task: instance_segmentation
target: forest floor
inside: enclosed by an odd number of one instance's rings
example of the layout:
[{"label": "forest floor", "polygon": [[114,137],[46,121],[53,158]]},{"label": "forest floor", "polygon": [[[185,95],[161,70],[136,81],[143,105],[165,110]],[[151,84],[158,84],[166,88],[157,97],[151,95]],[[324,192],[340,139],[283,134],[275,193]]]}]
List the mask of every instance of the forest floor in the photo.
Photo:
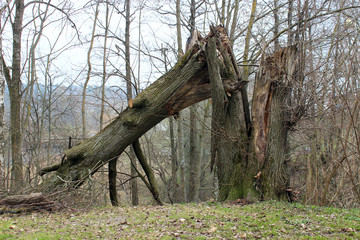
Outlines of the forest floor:
[{"label": "forest floor", "polygon": [[272,201],[245,205],[233,203],[211,203],[167,205],[160,207],[156,206],[118,207],[108,207],[83,210],[68,210],[52,213],[34,213],[18,215],[12,215],[6,214],[0,215],[0,239],[360,239],[360,209],[343,209],[301,205]]}]

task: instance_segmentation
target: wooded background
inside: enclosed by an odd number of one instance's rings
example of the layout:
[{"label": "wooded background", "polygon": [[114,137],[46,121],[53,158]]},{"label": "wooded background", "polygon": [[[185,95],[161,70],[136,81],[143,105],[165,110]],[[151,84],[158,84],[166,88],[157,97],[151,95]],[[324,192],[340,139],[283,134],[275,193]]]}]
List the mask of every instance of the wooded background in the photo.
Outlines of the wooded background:
[{"label": "wooded background", "polygon": [[[279,109],[287,124],[280,127],[276,134],[286,129],[283,156],[286,167],[288,192],[292,194],[292,199],[303,203],[345,207],[359,207],[360,200],[359,95],[359,64],[360,2],[355,0],[327,1],[323,0],[269,1],[209,1],[205,0],[135,1],[19,1],[1,2],[0,142],[0,187],[2,195],[34,188],[48,179],[51,173],[39,176],[40,169],[61,163],[67,149],[93,136],[116,118],[132,100],[158,78],[173,68],[185,53],[187,39],[193,37],[197,29],[205,37],[212,24],[225,26],[242,80],[249,82],[241,93],[249,103],[249,122],[256,112],[265,118],[266,112],[256,111],[256,101],[261,97],[254,92],[260,81],[256,74],[262,71],[262,63],[272,63],[272,59],[286,47],[295,46],[297,63],[296,78],[290,85],[282,85],[277,82],[272,83],[265,89],[277,89],[272,96],[287,97]],[[144,155],[153,171],[162,201],[172,203],[223,199],[219,190],[218,167],[213,168],[211,142],[215,133],[211,122],[215,103],[209,99],[195,104],[164,120],[146,133],[139,139]],[[144,173],[138,163],[134,149],[131,145],[117,159],[111,159],[94,174],[89,176],[81,187],[68,194],[83,204],[101,205],[110,203],[131,204],[147,204],[153,201],[149,191],[141,179]],[[270,141],[268,151],[281,150]],[[258,160],[266,152],[261,149],[255,153]],[[279,139],[270,131],[269,138]],[[115,187],[110,198],[109,191]]]}]

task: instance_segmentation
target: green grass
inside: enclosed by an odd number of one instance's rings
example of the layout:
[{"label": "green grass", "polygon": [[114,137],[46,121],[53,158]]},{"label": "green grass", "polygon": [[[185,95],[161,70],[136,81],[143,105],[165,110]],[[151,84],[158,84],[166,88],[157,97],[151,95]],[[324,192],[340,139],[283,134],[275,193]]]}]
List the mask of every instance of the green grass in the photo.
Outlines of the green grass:
[{"label": "green grass", "polygon": [[187,204],[167,205],[163,207],[148,206],[128,207],[120,207],[116,208],[110,207],[74,212],[66,211],[49,214],[45,213],[41,214],[37,213],[26,215],[0,215],[0,239],[144,239],[273,239],[360,239],[360,209],[342,209],[311,206],[270,201],[271,202],[261,202],[244,206],[217,203]]}]

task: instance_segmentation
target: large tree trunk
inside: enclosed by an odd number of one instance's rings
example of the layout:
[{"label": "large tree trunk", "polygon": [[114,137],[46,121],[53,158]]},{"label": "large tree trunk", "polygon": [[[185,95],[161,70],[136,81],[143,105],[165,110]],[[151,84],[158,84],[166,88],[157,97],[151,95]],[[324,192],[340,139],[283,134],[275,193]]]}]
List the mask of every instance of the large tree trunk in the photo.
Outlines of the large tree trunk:
[{"label": "large tree trunk", "polygon": [[82,183],[91,174],[95,173],[101,166],[118,157],[124,150],[127,146],[131,144],[148,130],[165,118],[195,103],[210,97],[210,91],[205,60],[202,50],[197,51],[198,47],[194,47],[194,51],[189,51],[169,72],[164,75],[130,102],[130,106],[123,111],[113,122],[96,135],[91,138],[85,140],[80,144],[66,151],[66,159],[60,164],[52,167],[51,170],[57,169],[56,174],[46,180],[42,185],[43,189],[53,191],[55,187],[65,185],[75,187]]},{"label": "large tree trunk", "polygon": [[[222,43],[213,39],[209,39],[206,50],[209,74],[210,78],[213,107],[212,123],[211,154],[212,166],[217,168],[217,172],[219,188],[218,200],[222,201],[242,197],[243,193],[241,178],[243,169],[245,169],[248,140],[247,130],[242,101],[241,93],[237,92],[231,93],[227,92],[222,83],[222,78],[226,77],[234,82],[241,83],[235,69],[235,67],[231,62],[228,54],[231,50],[230,46],[224,47]],[[216,59],[217,51],[216,44],[222,46],[219,48],[227,51],[222,51],[222,55],[227,67],[226,71],[220,69],[220,62]]]},{"label": "large tree trunk", "polygon": [[[286,199],[288,192],[288,180],[289,178],[286,167],[286,163],[288,159],[288,133],[291,122],[290,105],[291,87],[294,80],[297,67],[296,55],[297,51],[296,47],[292,46],[280,50],[272,55],[263,57],[261,63],[259,71],[256,78],[252,111],[252,123],[253,127],[252,134],[252,144],[251,149],[254,153],[247,172],[247,180],[243,182],[247,185],[247,194],[248,198],[259,197],[263,199]],[[256,187],[253,189],[254,183]]]},{"label": "large tree trunk", "polygon": [[171,186],[170,201],[171,203],[178,202],[177,198],[178,188],[177,178],[178,164],[176,150],[175,138],[174,129],[174,122],[173,118],[168,118],[169,120],[170,141],[171,155]]},{"label": "large tree trunk", "polygon": [[[185,161],[184,156],[183,133],[183,123],[182,125],[183,119],[183,114],[179,112],[178,114],[177,125],[177,132],[178,142],[177,151],[179,167],[180,173],[179,172],[180,177],[179,182],[179,189],[177,192],[177,196],[178,202],[186,202],[187,200],[186,190],[185,185]],[[181,31],[181,0],[176,0],[176,23],[177,35],[178,59],[180,59],[183,54],[182,40]]]},{"label": "large tree trunk", "polygon": [[[54,191],[58,187],[63,186],[72,187],[76,187],[80,185],[87,179],[90,174],[93,174],[103,165],[114,159],[118,158],[125,148],[133,143],[146,132],[166,117],[176,114],[181,110],[196,103],[211,97],[210,85],[207,68],[205,52],[200,47],[196,43],[186,55],[182,57],[174,67],[141,93],[135,98],[129,101],[129,107],[124,110],[113,122],[96,135],[91,138],[85,140],[80,144],[70,149],[65,152],[66,156],[65,160],[60,164],[43,169],[42,174],[47,172],[56,170],[56,174],[47,179],[41,186],[42,190]],[[227,79],[223,79],[224,90],[229,93],[238,92],[244,84],[243,82],[233,83]],[[203,41],[213,37],[211,32]]]},{"label": "large tree trunk", "polygon": [[[125,52],[126,78],[127,100],[129,101],[133,98],[132,91],[131,69],[130,60],[130,26],[131,22],[130,9],[130,0],[126,0],[125,2],[126,6],[126,14],[125,37]],[[129,149],[130,153],[130,168],[132,180],[131,178],[130,183],[131,193],[132,205],[134,206],[138,205],[139,201],[138,193],[137,174],[137,162],[136,162],[134,150],[132,146],[131,145]]]},{"label": "large tree trunk", "polygon": [[188,191],[188,201],[191,202],[199,202],[198,196],[199,196],[196,185],[196,180],[199,176],[198,165],[200,164],[199,153],[199,147],[198,128],[197,123],[198,121],[196,117],[197,113],[197,103],[189,108],[190,112],[189,118],[190,124],[189,135],[188,139],[189,143],[189,151],[187,163],[188,163],[188,184],[189,182]]}]

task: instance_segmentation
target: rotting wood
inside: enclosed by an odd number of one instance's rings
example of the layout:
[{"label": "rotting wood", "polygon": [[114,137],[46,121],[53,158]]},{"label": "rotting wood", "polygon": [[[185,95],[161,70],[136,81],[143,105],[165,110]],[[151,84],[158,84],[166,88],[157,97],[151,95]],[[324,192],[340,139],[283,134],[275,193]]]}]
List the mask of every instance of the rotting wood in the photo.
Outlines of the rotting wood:
[{"label": "rotting wood", "polygon": [[17,195],[9,196],[4,199],[0,201],[0,214],[16,214],[23,213],[38,212],[45,211],[52,212],[66,208],[62,204],[54,202],[49,200],[41,193],[32,193],[28,195]]}]

